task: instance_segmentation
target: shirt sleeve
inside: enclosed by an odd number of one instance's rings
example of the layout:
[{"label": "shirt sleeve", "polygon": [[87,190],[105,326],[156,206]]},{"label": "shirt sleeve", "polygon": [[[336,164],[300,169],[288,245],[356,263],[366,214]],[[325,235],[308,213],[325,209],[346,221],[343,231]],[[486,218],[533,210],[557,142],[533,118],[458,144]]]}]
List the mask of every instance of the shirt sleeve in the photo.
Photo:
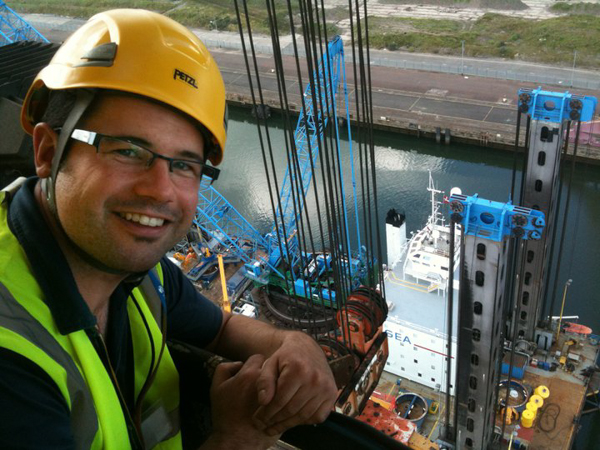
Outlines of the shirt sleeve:
[{"label": "shirt sleeve", "polygon": [[160,261],[163,272],[164,284],[167,306],[167,332],[168,338],[175,339],[202,348],[206,346],[215,339],[220,329],[222,321],[222,312],[218,307],[197,291],[191,282],[176,265],[165,257]]},{"label": "shirt sleeve", "polygon": [[17,448],[22,449],[55,449],[66,450],[75,449],[75,444],[71,428],[70,411],[59,389],[49,375],[29,359],[10,350],[0,348],[0,433],[0,448],[5,449]]}]

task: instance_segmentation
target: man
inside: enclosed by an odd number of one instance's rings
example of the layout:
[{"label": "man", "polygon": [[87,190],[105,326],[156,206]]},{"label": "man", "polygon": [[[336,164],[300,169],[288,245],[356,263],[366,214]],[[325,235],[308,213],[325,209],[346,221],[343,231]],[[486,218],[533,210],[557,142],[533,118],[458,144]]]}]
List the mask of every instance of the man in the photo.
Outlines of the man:
[{"label": "man", "polygon": [[158,14],[137,10],[116,10],[96,15],[69,38],[35,80],[23,104],[22,125],[33,137],[37,177],[0,195],[0,448],[180,448],[178,374],[165,343],[167,337],[208,349],[237,362],[219,365],[210,388],[213,430],[202,449],[250,449],[270,447],[285,429],[297,425],[324,421],[336,400],[335,383],[319,346],[302,332],[284,332],[245,317],[227,315],[203,298],[163,254],[184,236],[194,216],[197,192],[202,175],[216,177],[214,166],[221,161],[226,137],[224,84],[215,63],[203,44],[187,29]]}]

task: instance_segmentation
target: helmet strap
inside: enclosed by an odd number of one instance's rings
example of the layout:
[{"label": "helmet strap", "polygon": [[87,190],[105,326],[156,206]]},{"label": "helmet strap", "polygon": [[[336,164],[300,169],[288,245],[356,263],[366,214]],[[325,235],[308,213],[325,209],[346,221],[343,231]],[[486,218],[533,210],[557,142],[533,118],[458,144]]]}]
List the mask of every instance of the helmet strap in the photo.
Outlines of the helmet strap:
[{"label": "helmet strap", "polygon": [[[77,98],[75,104],[60,131],[56,150],[52,162],[51,176],[41,180],[41,188],[46,198],[50,210],[54,217],[58,227],[68,244],[77,256],[87,264],[101,271],[112,274],[121,275],[128,274],[126,272],[112,268],[104,264],[85,251],[72,240],[66,232],[59,218],[56,202],[55,192],[55,188],[58,171],[71,135],[85,112],[89,107],[96,96],[97,91],[92,89],[79,89],[77,93]],[[138,279],[140,274],[131,274],[128,278]]]},{"label": "helmet strap", "polygon": [[46,198],[51,211],[58,217],[56,206],[55,191],[56,180],[58,172],[63,156],[71,135],[81,118],[92,102],[96,94],[96,90],[86,89],[79,89],[77,92],[77,98],[75,104],[61,128],[56,149],[52,161],[51,176],[47,179],[42,180],[41,186]]}]

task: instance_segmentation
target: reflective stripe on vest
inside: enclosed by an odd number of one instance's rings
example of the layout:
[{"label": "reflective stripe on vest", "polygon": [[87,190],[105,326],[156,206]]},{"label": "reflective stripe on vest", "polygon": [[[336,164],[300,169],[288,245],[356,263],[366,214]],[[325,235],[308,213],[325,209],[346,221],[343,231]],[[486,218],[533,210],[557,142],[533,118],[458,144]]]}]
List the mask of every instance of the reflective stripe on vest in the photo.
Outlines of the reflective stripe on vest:
[{"label": "reflective stripe on vest", "polygon": [[[47,373],[56,384],[70,409],[70,420],[77,447],[81,449],[95,449],[118,450],[130,448],[126,422],[116,392],[107,372],[84,329],[63,336],[58,330],[49,309],[42,299],[43,293],[30,271],[27,258],[17,240],[9,230],[6,219],[7,206],[2,192],[0,196],[0,277],[0,346],[13,351],[29,359]],[[177,371],[167,349],[165,349],[156,377],[143,402],[143,427],[162,432],[146,437],[146,448],[181,449],[181,441],[178,416],[179,391]],[[156,303],[149,291],[143,293],[134,288],[133,293],[142,311],[143,319],[130,298],[127,304],[134,350],[135,374],[135,394],[137,398],[148,373],[150,361],[150,341],[144,322],[144,318],[151,332],[157,358],[162,341],[161,330],[147,303]],[[162,272],[158,264],[158,274],[162,283]],[[170,424],[163,422],[168,416]]]},{"label": "reflective stripe on vest", "polygon": [[43,326],[31,316],[29,312],[18,303],[2,283],[0,283],[0,346],[13,351],[29,359],[40,366],[54,381],[61,391],[71,412],[70,416],[71,424],[77,448],[86,449],[91,448],[98,429],[98,423],[93,401],[89,390],[72,358]]},{"label": "reflective stripe on vest", "polygon": [[[179,412],[179,378],[175,365],[167,348],[165,347],[157,374],[150,389],[144,399],[144,407],[142,429],[146,446],[151,449],[157,444],[157,448],[176,448],[181,447],[181,442]],[[149,276],[146,276],[138,288],[134,289],[132,293],[137,301],[150,328],[157,358],[163,343],[160,325],[162,318],[161,300]],[[132,334],[136,368],[135,396],[138,397],[150,368],[151,350],[146,333]],[[144,329],[143,320],[133,302],[129,301],[127,306],[132,328]],[[159,263],[152,271],[161,283],[163,282],[162,268]]]}]

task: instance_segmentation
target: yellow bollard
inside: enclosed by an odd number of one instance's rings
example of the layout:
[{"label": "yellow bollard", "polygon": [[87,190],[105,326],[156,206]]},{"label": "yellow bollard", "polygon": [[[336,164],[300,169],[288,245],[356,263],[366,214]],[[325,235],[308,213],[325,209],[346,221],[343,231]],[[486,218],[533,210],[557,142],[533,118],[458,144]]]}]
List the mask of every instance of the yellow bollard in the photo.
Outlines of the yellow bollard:
[{"label": "yellow bollard", "polygon": [[526,410],[527,410],[531,411],[534,415],[534,419],[535,418],[537,414],[538,406],[534,403],[530,401],[526,405]]},{"label": "yellow bollard", "polygon": [[549,389],[545,386],[544,385],[540,385],[534,390],[535,395],[539,395],[544,400],[548,398],[550,394],[550,393]]},{"label": "yellow bollard", "polygon": [[522,412],[521,421],[521,425],[525,428],[531,428],[533,424],[534,418],[534,413],[530,410],[526,409]]},{"label": "yellow bollard", "polygon": [[543,407],[544,401],[542,397],[536,394],[535,394],[530,397],[529,401],[537,405],[538,409],[542,408]]}]

